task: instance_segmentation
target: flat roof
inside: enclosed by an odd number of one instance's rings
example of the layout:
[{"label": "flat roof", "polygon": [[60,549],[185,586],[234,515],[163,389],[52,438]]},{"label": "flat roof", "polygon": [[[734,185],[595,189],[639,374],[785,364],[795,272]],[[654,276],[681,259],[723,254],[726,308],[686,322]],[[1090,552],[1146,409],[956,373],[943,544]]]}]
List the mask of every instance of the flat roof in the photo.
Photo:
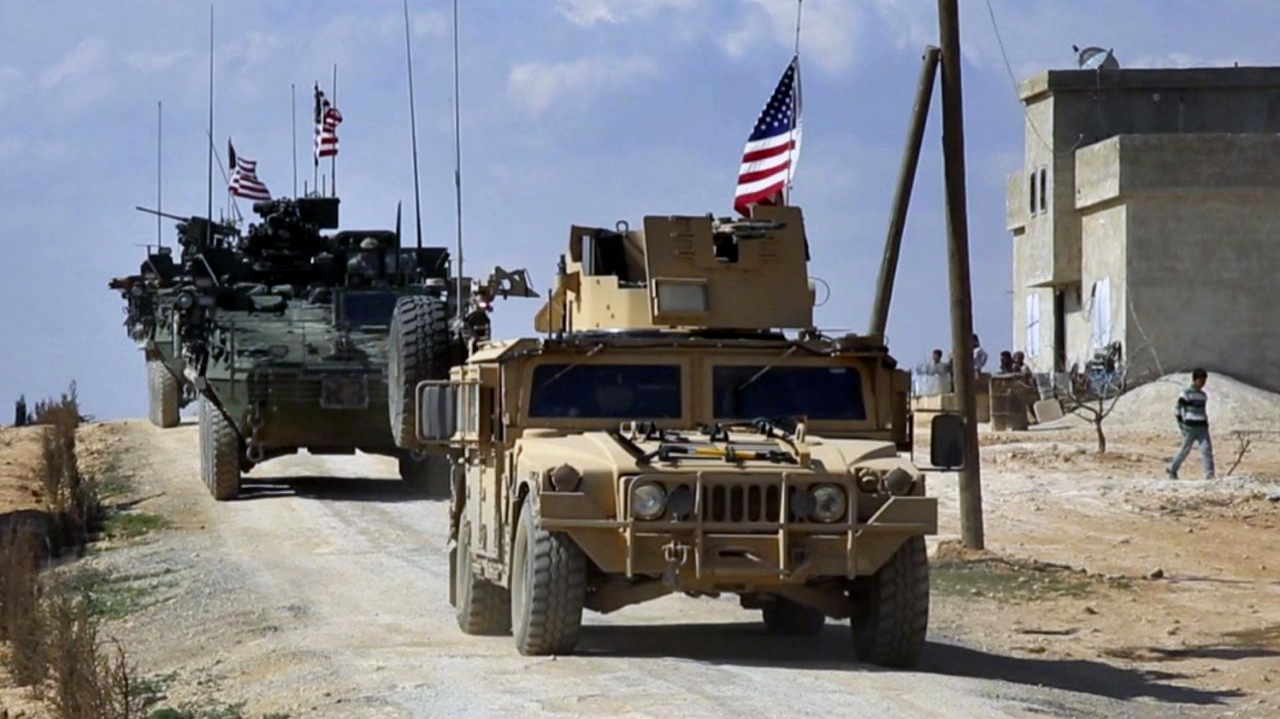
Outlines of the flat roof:
[{"label": "flat roof", "polygon": [[1208,67],[1200,68],[1096,70],[1086,69],[1050,70],[1027,78],[1019,84],[1019,97],[1025,102],[1056,92],[1094,92],[1101,90],[1162,89],[1201,89],[1280,88],[1280,67]]}]

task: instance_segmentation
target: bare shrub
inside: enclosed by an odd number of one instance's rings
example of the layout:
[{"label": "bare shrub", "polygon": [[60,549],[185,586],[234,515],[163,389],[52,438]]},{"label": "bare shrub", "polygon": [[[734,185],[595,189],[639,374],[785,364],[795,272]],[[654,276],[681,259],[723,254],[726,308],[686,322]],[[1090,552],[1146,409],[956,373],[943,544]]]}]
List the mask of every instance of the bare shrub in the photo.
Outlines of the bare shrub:
[{"label": "bare shrub", "polygon": [[40,539],[25,527],[14,523],[0,538],[0,640],[10,642],[9,669],[17,684],[27,686],[39,684],[45,675],[42,617],[38,609],[39,597],[38,574]]}]

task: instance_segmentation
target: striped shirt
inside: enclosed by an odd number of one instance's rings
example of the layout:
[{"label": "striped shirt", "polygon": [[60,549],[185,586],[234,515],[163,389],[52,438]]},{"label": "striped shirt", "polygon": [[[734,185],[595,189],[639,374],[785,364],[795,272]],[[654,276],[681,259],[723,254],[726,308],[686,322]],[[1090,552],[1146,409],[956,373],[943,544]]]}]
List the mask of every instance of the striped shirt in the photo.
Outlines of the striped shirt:
[{"label": "striped shirt", "polygon": [[1191,385],[1184,389],[1177,399],[1176,414],[1181,425],[1188,427],[1208,427],[1207,406],[1207,395],[1203,390]]}]

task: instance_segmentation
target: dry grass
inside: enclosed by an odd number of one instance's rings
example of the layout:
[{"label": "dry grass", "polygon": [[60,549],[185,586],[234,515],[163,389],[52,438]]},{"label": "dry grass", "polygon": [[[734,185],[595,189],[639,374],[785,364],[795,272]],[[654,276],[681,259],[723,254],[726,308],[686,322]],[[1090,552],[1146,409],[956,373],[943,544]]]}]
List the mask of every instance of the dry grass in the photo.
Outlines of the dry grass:
[{"label": "dry grass", "polygon": [[39,526],[44,517],[10,521],[0,541],[0,639],[10,644],[7,659],[13,679],[47,699],[58,719],[133,719],[144,715],[134,672],[120,644],[103,640],[99,633],[99,619],[92,613],[90,597],[62,591],[44,591],[39,570],[41,559],[64,549],[84,547],[91,527],[100,520],[101,509],[95,484],[80,474],[76,453],[76,430],[82,420],[74,384],[60,398],[37,402],[34,413],[35,423],[47,427],[41,438],[41,455],[36,477],[51,510],[48,528]]}]

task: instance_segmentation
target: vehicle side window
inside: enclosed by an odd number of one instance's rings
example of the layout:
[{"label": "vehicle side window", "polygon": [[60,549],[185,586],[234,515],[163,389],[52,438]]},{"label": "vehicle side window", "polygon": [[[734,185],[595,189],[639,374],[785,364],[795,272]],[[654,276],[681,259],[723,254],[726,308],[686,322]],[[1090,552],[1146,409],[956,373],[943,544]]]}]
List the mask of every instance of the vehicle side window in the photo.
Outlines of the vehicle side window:
[{"label": "vehicle side window", "polygon": [[544,364],[533,369],[530,417],[646,419],[673,419],[682,417],[681,367],[677,365],[628,365],[618,364],[596,365]]},{"label": "vehicle side window", "polygon": [[812,420],[865,420],[867,416],[863,396],[861,375],[855,368],[846,366],[826,367],[772,367],[749,365],[722,365],[713,367],[714,418],[745,420],[761,417],[774,418],[805,416]]}]

